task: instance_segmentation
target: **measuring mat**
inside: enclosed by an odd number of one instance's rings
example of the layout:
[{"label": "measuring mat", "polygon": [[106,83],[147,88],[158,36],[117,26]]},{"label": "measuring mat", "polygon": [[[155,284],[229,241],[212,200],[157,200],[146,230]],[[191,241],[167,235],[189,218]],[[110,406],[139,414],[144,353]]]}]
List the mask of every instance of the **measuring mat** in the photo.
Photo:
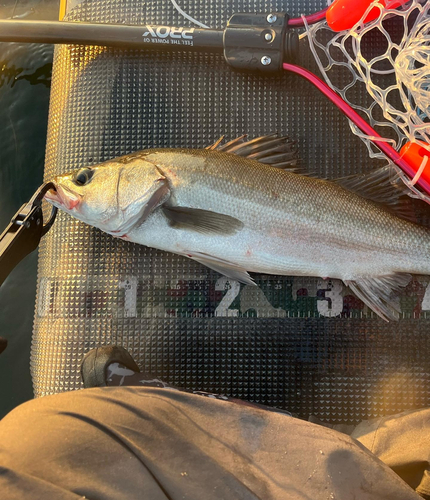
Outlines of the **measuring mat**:
[{"label": "measuring mat", "polygon": [[[258,287],[236,283],[189,259],[122,241],[60,213],[54,226],[40,245],[38,286],[31,360],[35,396],[82,388],[79,371],[83,355],[94,347],[110,344],[123,345],[141,367],[175,386],[219,393],[288,410],[306,418],[311,415],[333,423],[354,423],[364,419],[425,406],[430,404],[430,277],[415,277],[400,297],[400,322],[384,323],[338,280],[253,275]],[[365,145],[351,132],[345,117],[308,83],[291,74],[259,75],[229,68],[221,55],[201,53],[174,53],[59,45],[55,51],[45,173],[46,181],[56,175],[142,149],[154,147],[205,148],[223,135],[229,140],[246,133],[252,138],[273,133],[290,136],[297,144],[301,167],[328,179],[370,170],[381,164],[369,159]],[[193,27],[168,0],[110,2],[86,1],[69,10],[66,20]],[[234,12],[283,12],[286,2],[204,1],[184,0],[180,8],[211,28],[223,28]],[[322,9],[322,2],[294,1],[288,3],[288,13],[295,17]],[[300,64],[319,74],[305,38],[300,43]],[[353,88],[356,101],[366,89]]]}]

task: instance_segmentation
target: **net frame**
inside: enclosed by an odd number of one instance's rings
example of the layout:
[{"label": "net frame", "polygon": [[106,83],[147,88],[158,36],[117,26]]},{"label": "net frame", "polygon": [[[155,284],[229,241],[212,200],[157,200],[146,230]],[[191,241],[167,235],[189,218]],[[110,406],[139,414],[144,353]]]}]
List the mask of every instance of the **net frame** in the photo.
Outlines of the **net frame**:
[{"label": "net frame", "polygon": [[[393,1],[387,3],[385,8],[376,0],[369,5],[361,18],[351,29],[340,32],[332,31],[325,20],[310,26],[303,17],[306,32],[302,35],[307,37],[310,49],[327,84],[346,102],[357,111],[396,149],[400,149],[406,142],[423,143],[430,154],[430,3],[419,0],[413,0],[396,9],[389,8]],[[393,184],[403,181],[409,188],[408,195],[430,203],[430,196],[420,190],[406,174],[383,154],[373,141],[375,137],[364,134],[355,124],[350,121],[351,131],[363,140],[367,147],[370,157],[383,160],[393,167]],[[349,92],[355,85],[364,85],[371,102],[366,106],[350,97]],[[366,44],[374,39],[379,37],[381,52],[370,57],[366,53]],[[387,28],[388,23],[403,26],[403,35],[399,38],[398,28],[394,37]],[[369,13],[374,8],[379,9],[379,15],[372,21],[365,23]],[[349,71],[350,78],[338,78],[339,72]],[[381,42],[381,37],[386,40]]]}]

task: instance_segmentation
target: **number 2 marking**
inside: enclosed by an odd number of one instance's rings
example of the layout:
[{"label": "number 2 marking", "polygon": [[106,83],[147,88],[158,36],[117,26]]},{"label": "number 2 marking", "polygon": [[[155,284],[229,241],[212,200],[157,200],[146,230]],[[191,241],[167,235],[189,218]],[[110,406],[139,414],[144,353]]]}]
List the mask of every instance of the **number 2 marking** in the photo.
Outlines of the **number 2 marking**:
[{"label": "number 2 marking", "polygon": [[215,291],[222,291],[227,290],[227,293],[223,297],[221,301],[217,307],[215,311],[215,316],[222,317],[229,316],[236,317],[240,314],[238,309],[229,309],[229,307],[240,292],[240,283],[236,281],[224,277],[219,278],[215,285]]},{"label": "number 2 marking", "polygon": [[426,310],[430,310],[430,284],[428,284],[426,289],[425,294],[422,301],[421,307],[423,311]]}]

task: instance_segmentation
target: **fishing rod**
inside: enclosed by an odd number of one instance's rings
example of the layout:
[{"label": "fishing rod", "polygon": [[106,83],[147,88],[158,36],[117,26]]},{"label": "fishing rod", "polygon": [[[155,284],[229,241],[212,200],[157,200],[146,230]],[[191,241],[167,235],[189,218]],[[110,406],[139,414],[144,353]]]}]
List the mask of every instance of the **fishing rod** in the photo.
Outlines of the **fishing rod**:
[{"label": "fishing rod", "polygon": [[[289,39],[292,33],[286,33],[286,28],[305,26],[302,18],[291,18],[283,13],[256,14],[255,13],[234,14],[229,20],[225,29],[218,29],[186,27],[176,27],[161,25],[147,25],[143,26],[131,25],[52,21],[0,20],[0,42],[7,42],[94,45],[126,48],[175,51],[175,50],[221,52],[231,49],[232,44],[238,47],[246,47],[249,43],[256,49],[262,49],[269,55],[271,50],[279,50],[280,44],[285,43],[284,50],[294,52],[297,48],[297,35],[293,35],[294,40]],[[304,17],[309,25],[323,20],[328,9],[324,9],[319,12]],[[274,66],[270,64],[263,64],[262,70],[273,70]]]},{"label": "fishing rod", "polygon": [[[225,29],[174,27],[162,25],[148,25],[142,26],[132,25],[78,22],[50,21],[0,20],[0,42],[94,45],[125,48],[173,51],[177,50],[194,51],[224,52],[227,62],[233,65],[228,52],[234,47],[240,50],[249,47],[260,49],[269,54],[271,50],[279,51],[282,45],[286,63],[297,52],[297,36],[286,28],[299,28],[326,20],[330,28],[335,31],[341,31],[352,27],[362,17],[372,0],[354,0],[354,7],[351,9],[351,0],[336,0],[331,6],[309,15],[293,18],[284,13],[255,14],[247,13],[234,14],[229,20]],[[272,71],[281,68],[268,62],[262,63],[260,58],[261,70]],[[368,22],[378,16],[380,10],[374,7],[364,21]],[[395,8],[404,4],[409,0],[391,0],[389,8]],[[379,0],[384,7],[388,0]]]},{"label": "fishing rod", "polygon": [[77,22],[6,20],[0,20],[0,42],[67,44],[90,45],[159,51],[212,52],[223,53],[227,63],[235,67],[245,69],[258,69],[265,72],[279,71],[283,62],[293,60],[298,51],[298,37],[295,31],[288,30],[289,15],[282,13],[258,14],[245,13],[232,15],[225,29],[208,29],[189,27],[177,27],[161,25],[146,25],[142,26]]}]

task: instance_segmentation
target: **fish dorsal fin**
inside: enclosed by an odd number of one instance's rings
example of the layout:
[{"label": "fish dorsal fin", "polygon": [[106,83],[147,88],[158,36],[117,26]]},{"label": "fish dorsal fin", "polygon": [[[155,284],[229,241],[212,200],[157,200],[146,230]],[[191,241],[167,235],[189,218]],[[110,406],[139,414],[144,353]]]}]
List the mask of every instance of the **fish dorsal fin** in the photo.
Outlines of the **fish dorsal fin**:
[{"label": "fish dorsal fin", "polygon": [[215,143],[211,145],[206,147],[205,149],[209,150],[213,150],[217,149],[217,148],[221,143],[224,140],[225,136],[224,135],[220,137]]},{"label": "fish dorsal fin", "polygon": [[336,179],[334,182],[355,193],[388,209],[399,217],[412,222],[416,222],[416,217],[412,206],[411,199],[407,194],[409,190],[401,180],[398,175],[395,169],[391,164],[383,167],[376,169],[366,174],[358,174]]},{"label": "fish dorsal fin", "polygon": [[397,293],[409,283],[411,275],[403,273],[393,273],[395,274],[384,276],[358,279],[351,281],[345,280],[345,284],[369,307],[377,314],[386,321],[399,319],[399,307],[395,299]]},{"label": "fish dorsal fin", "polygon": [[212,145],[205,149],[216,150],[256,160],[262,163],[270,165],[274,167],[295,171],[298,158],[295,143],[287,137],[278,137],[277,134],[266,135],[251,140],[247,140],[247,135],[243,135],[222,145],[221,144],[224,138],[224,135]]}]

